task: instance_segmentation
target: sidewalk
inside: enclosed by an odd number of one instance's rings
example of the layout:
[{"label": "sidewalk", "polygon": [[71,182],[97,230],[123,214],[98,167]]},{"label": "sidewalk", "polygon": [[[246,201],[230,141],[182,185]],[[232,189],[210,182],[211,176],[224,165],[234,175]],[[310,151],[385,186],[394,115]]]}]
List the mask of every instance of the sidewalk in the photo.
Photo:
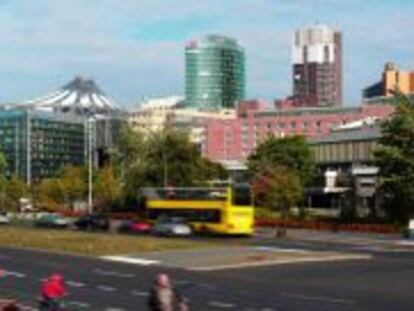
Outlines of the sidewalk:
[{"label": "sidewalk", "polygon": [[[356,245],[365,245],[369,244],[394,246],[401,245],[414,245],[414,241],[412,241],[402,238],[402,236],[398,234],[385,234],[371,233],[349,232],[337,232],[323,231],[304,229],[287,229],[287,238],[290,239],[306,241],[311,241],[329,243],[338,243]],[[256,232],[256,237],[270,238],[274,237],[274,229],[268,228],[259,228]]]}]

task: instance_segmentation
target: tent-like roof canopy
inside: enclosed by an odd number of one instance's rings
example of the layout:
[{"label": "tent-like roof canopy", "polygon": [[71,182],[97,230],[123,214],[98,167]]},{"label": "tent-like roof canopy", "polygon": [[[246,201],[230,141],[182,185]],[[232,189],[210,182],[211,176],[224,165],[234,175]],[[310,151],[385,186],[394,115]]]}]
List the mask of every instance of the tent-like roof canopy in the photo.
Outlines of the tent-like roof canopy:
[{"label": "tent-like roof canopy", "polygon": [[93,80],[80,77],[76,77],[76,78],[56,91],[45,96],[24,102],[18,105],[23,108],[33,109],[37,110],[58,112],[65,113],[74,113],[79,115],[98,114],[111,114],[120,111],[120,107],[112,100],[106,96],[104,92],[99,88]]}]

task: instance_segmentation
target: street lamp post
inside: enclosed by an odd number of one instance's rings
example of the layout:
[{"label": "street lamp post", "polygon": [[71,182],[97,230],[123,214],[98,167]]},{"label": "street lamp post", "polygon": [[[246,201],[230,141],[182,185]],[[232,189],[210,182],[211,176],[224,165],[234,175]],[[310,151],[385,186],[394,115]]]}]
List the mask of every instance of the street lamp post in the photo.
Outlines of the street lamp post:
[{"label": "street lamp post", "polygon": [[88,212],[91,213],[93,212],[93,154],[94,150],[93,146],[94,138],[93,140],[94,132],[94,122],[95,120],[91,117],[87,120],[88,138]]},{"label": "street lamp post", "polygon": [[166,139],[167,137],[165,132],[164,134],[164,140],[162,148],[163,157],[163,161],[164,177],[164,187],[167,187],[168,185],[168,166],[166,150]]}]

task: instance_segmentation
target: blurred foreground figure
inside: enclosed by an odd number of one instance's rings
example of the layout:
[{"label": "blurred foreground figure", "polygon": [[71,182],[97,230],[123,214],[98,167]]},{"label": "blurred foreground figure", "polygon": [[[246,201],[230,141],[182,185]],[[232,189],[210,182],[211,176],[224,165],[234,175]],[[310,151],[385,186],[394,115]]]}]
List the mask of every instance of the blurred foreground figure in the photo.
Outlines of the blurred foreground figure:
[{"label": "blurred foreground figure", "polygon": [[178,293],[176,289],[172,286],[170,278],[167,274],[159,274],[156,279],[155,284],[151,290],[149,298],[148,303],[149,310],[154,311],[189,311],[189,307],[182,295]]},{"label": "blurred foreground figure", "polygon": [[21,311],[21,308],[19,308],[15,301],[11,300],[9,301],[8,301],[2,306],[1,310],[4,311]]},{"label": "blurred foreground figure", "polygon": [[64,300],[67,295],[67,292],[65,288],[64,283],[63,276],[59,274],[54,274],[47,278],[42,287],[41,292],[40,305],[39,309],[42,311],[60,311],[64,310]]}]

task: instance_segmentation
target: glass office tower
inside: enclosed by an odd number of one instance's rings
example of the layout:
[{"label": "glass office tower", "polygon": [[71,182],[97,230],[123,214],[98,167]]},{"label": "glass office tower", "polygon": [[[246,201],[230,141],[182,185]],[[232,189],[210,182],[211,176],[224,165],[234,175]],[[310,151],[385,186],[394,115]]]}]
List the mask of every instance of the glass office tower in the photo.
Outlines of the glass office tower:
[{"label": "glass office tower", "polygon": [[55,176],[59,170],[65,166],[70,165],[79,166],[84,164],[85,158],[85,132],[84,121],[79,120],[49,113],[37,112],[17,109],[11,110],[0,111],[0,152],[4,154],[7,162],[6,175],[9,177],[13,175],[18,176],[28,184],[38,181],[42,178]]},{"label": "glass office tower", "polygon": [[189,107],[208,110],[212,109],[233,108],[236,101],[244,100],[245,92],[245,61],[244,50],[235,39],[219,35],[209,35],[187,42],[185,50],[186,62],[186,106]]}]

